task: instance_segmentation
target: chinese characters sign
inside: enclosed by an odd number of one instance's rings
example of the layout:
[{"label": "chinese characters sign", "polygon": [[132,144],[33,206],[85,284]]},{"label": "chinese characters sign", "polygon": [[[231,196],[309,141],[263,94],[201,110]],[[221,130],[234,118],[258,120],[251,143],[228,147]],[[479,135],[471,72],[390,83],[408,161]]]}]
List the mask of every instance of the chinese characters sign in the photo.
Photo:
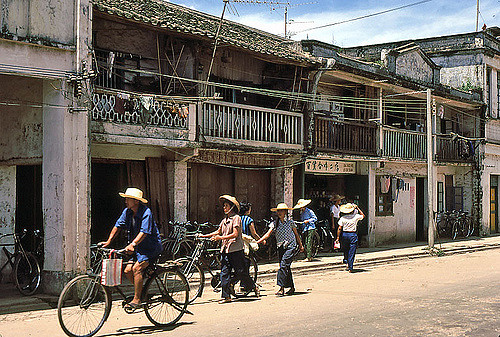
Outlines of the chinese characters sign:
[{"label": "chinese characters sign", "polygon": [[307,159],[305,163],[305,173],[328,174],[336,174],[334,173],[343,174],[356,174],[356,162],[333,161],[329,160],[325,160]]}]

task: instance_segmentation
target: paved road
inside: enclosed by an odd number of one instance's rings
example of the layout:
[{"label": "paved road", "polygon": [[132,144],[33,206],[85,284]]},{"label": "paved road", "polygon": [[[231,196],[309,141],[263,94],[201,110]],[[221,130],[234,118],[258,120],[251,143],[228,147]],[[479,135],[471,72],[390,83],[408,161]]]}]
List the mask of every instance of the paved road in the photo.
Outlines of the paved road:
[{"label": "paved road", "polygon": [[[200,301],[190,307],[195,316],[185,315],[178,326],[164,330],[154,329],[142,313],[127,315],[119,308],[114,307],[110,317],[97,336],[134,336],[144,334],[154,336],[301,336],[463,336],[499,337],[500,333],[500,249],[442,257],[432,257],[365,269],[353,274],[337,271],[296,277],[296,284],[300,293],[294,296],[277,298],[273,295],[275,288],[273,282],[262,284],[262,298],[258,300],[252,298],[222,305],[215,303],[218,296],[209,290]],[[0,333],[3,337],[18,336],[56,336],[63,335],[58,325],[55,310],[40,311],[0,316]]]}]

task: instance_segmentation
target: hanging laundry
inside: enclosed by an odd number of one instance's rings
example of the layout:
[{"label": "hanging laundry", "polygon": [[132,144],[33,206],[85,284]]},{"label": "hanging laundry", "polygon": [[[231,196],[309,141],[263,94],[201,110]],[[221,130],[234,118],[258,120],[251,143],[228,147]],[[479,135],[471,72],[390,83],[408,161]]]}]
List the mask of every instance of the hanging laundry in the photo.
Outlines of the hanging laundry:
[{"label": "hanging laundry", "polygon": [[143,124],[147,124],[149,120],[151,113],[153,105],[153,97],[149,96],[141,96],[139,99],[141,107],[141,117]]},{"label": "hanging laundry", "polygon": [[381,193],[385,194],[388,193],[391,185],[391,178],[389,177],[381,176],[380,179]]},{"label": "hanging laundry", "polygon": [[125,100],[118,95],[117,96],[115,100],[115,104],[114,111],[117,113],[122,115],[125,114]]},{"label": "hanging laundry", "polygon": [[393,201],[397,201],[398,197],[398,191],[399,193],[398,184],[398,179],[396,178],[391,178],[391,196]]},{"label": "hanging laundry", "polygon": [[115,55],[113,52],[109,52],[107,60],[108,78],[111,79],[113,70],[113,68],[115,60]]},{"label": "hanging laundry", "polygon": [[189,114],[189,111],[188,106],[184,105],[181,105],[180,110],[180,114],[178,115],[182,118],[187,118]]}]

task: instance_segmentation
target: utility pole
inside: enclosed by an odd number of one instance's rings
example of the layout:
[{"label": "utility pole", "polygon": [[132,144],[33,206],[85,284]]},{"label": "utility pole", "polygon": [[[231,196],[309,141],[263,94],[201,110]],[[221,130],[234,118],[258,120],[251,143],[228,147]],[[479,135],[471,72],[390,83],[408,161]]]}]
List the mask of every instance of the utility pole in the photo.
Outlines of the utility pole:
[{"label": "utility pole", "polygon": [[427,112],[426,116],[427,142],[427,167],[428,197],[428,245],[430,249],[434,247],[435,232],[434,219],[434,191],[435,181],[434,168],[434,164],[433,127],[433,116],[431,96],[431,89],[427,89],[427,95],[426,104]]},{"label": "utility pole", "polygon": [[478,28],[479,15],[480,11],[479,10],[479,0],[477,0],[477,4],[476,19],[476,31],[477,33],[479,26]]}]

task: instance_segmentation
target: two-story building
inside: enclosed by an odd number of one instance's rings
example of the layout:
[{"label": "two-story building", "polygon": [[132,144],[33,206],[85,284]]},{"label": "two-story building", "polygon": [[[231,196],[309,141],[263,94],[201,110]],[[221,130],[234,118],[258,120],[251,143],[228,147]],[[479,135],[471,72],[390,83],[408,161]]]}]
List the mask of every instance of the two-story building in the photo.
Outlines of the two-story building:
[{"label": "two-story building", "polygon": [[[374,45],[347,48],[343,52],[353,57],[367,61],[379,59],[379,55],[385,50],[396,48],[412,43],[419,46],[441,69],[440,74],[441,83],[466,91],[480,93],[483,101],[486,105],[486,113],[484,117],[476,119],[480,125],[484,125],[484,134],[480,134],[477,138],[470,139],[470,135],[465,134],[455,131],[465,140],[473,144],[474,150],[480,153],[481,160],[478,173],[480,177],[481,184],[478,188],[478,193],[481,197],[478,202],[482,234],[494,233],[499,231],[498,192],[498,184],[500,157],[500,133],[498,135],[500,110],[500,29],[496,27],[491,27],[478,32],[394,42]],[[451,204],[446,209],[453,209]],[[447,122],[452,128],[452,122]]]},{"label": "two-story building", "polygon": [[[0,145],[0,234],[19,232],[23,229],[43,229],[45,235],[44,284],[48,286],[66,272],[85,270],[88,247],[90,241],[88,207],[90,199],[88,114],[84,94],[89,92],[91,32],[91,6],[88,0],[53,2],[24,0],[2,2],[0,12]],[[12,244],[12,237],[7,237],[0,244]],[[28,239],[26,248],[33,249]]]}]

